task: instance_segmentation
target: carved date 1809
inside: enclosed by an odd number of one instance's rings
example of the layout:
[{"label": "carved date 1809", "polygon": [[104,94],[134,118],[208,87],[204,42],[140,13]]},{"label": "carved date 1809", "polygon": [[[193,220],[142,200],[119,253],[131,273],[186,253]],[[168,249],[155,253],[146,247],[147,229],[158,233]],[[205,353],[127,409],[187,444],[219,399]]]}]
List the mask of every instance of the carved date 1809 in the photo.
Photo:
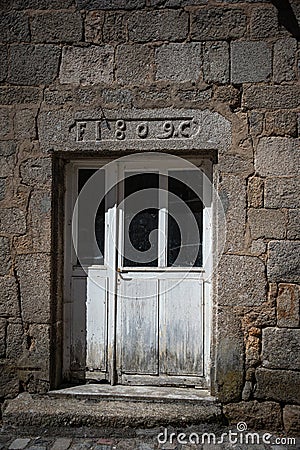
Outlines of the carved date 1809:
[{"label": "carved date 1809", "polygon": [[93,142],[117,140],[118,141],[127,140],[152,139],[156,140],[173,139],[187,139],[192,138],[199,132],[199,125],[197,121],[192,118],[174,118],[170,119],[143,119],[139,120],[135,119],[122,120],[124,119],[110,120],[101,119],[99,120],[81,120],[76,122],[76,140],[79,142]]}]

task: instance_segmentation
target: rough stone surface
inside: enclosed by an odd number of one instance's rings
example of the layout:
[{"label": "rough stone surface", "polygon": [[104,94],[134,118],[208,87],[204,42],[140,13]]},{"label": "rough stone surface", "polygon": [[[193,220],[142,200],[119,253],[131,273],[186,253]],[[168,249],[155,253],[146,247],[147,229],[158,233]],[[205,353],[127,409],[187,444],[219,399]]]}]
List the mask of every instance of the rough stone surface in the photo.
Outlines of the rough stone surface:
[{"label": "rough stone surface", "polygon": [[285,81],[290,81],[295,79],[295,57],[297,49],[297,43],[296,39],[291,38],[287,39],[282,39],[276,42],[274,46],[273,77],[274,81],[278,83]]},{"label": "rough stone surface", "polygon": [[44,42],[48,43],[57,42],[76,42],[81,40],[82,36],[82,20],[81,15],[77,12],[50,11],[43,14],[38,14],[33,17],[31,21],[31,37],[32,42]]},{"label": "rough stone surface", "polygon": [[0,277],[0,316],[11,317],[17,316],[19,312],[18,289],[16,281],[14,277]]},{"label": "rough stone surface", "polygon": [[300,406],[292,405],[285,405],[283,409],[283,417],[284,427],[287,433],[299,433],[300,429]]},{"label": "rough stone surface", "polygon": [[273,402],[268,402],[260,403],[255,400],[254,401],[234,403],[229,404],[224,406],[224,413],[230,424],[236,424],[242,421],[246,423],[249,429],[258,430],[263,429],[274,430],[282,428],[281,411],[280,405]]},{"label": "rough stone surface", "polygon": [[[146,92],[145,97],[150,96],[149,103],[157,105],[155,109],[122,109],[121,115],[119,110],[105,110],[105,118],[110,122],[109,136],[105,140],[97,142],[95,147],[95,129],[93,123],[89,123],[86,132],[79,142],[77,136],[78,130],[74,120],[85,121],[87,117],[97,120],[103,118],[103,111],[99,107],[82,110],[78,108],[63,110],[44,111],[39,114],[38,121],[40,145],[43,152],[60,151],[91,151],[91,144],[94,150],[101,154],[108,151],[114,152],[119,151],[153,151],[158,150],[163,152],[168,150],[181,152],[192,149],[202,151],[206,149],[210,151],[217,148],[225,152],[230,143],[231,135],[231,123],[218,113],[212,112],[207,109],[203,111],[199,110],[167,108],[157,109],[158,100],[161,96],[161,92],[156,88],[143,91],[137,89],[140,98]],[[200,129],[187,139],[176,133],[169,139],[161,139],[157,137],[166,118],[177,120],[193,119]],[[145,120],[154,123],[152,128],[153,138],[142,139],[137,136],[135,124],[136,120]],[[116,139],[115,132],[116,120],[125,120],[126,130],[124,139]],[[165,91],[162,96],[165,103]],[[205,127],[200,125],[205,123]]]},{"label": "rough stone surface", "polygon": [[103,43],[103,36],[102,32],[105,19],[105,12],[103,11],[91,11],[86,14],[85,23],[85,39],[87,42],[91,42],[96,44],[100,44]]},{"label": "rough stone surface", "polygon": [[105,82],[109,83],[113,81],[113,48],[109,45],[103,45],[105,46],[75,47],[64,47],[60,72],[60,83],[89,84]]},{"label": "rough stone surface", "polygon": [[159,47],[156,51],[155,59],[157,68],[156,76],[156,80],[170,80],[179,82],[184,81],[197,81],[201,75],[202,57],[201,44],[195,43],[190,43],[186,44],[170,44]]},{"label": "rough stone surface", "polygon": [[8,67],[7,62],[7,47],[3,45],[0,45],[0,82],[2,82],[6,79]]},{"label": "rough stone surface", "polygon": [[267,265],[267,271],[268,277],[270,281],[288,283],[300,283],[300,241],[271,241],[268,246],[269,253],[269,257]]},{"label": "rough stone surface", "polygon": [[275,86],[251,86],[244,89],[242,100],[242,104],[244,108],[249,109],[270,109],[268,110],[296,108],[300,106],[300,88],[296,85],[281,85]]},{"label": "rough stone surface", "polygon": [[[249,157],[245,157],[240,155],[228,155],[224,154],[219,156],[218,162],[219,168],[222,173],[232,175],[230,174],[234,173],[241,176],[246,176],[252,173],[254,169],[253,162]],[[242,241],[239,243],[241,244],[244,242]],[[244,184],[242,182],[242,187]],[[229,245],[229,238],[228,243]]]},{"label": "rough stone surface", "polygon": [[24,211],[15,207],[11,207],[13,208],[0,209],[0,232],[11,235],[14,234],[19,235],[25,233],[26,229],[26,219]]},{"label": "rough stone surface", "polygon": [[136,12],[130,15],[128,22],[128,33],[130,41],[139,42],[144,42],[165,40],[174,41],[178,40],[181,41],[187,38],[188,30],[188,13],[178,10],[170,10],[168,11],[162,10],[160,11],[150,11]]},{"label": "rough stone surface", "polygon": [[94,103],[99,99],[98,90],[93,87],[89,86],[69,86],[63,85],[59,86],[55,85],[45,89],[44,94],[44,105],[55,106],[69,105],[75,103],[84,104],[88,104],[90,105]]},{"label": "rough stone surface", "polygon": [[229,81],[229,48],[226,42],[215,41],[217,42],[211,42],[205,43],[204,48],[204,60],[203,65],[204,81],[210,82],[225,83]]},{"label": "rough stone surface", "polygon": [[219,266],[218,295],[220,305],[235,306],[259,306],[266,300],[266,284],[264,272],[264,263],[258,258],[254,257],[230,255],[226,255],[221,258]]},{"label": "rough stone surface", "polygon": [[278,288],[277,305],[277,325],[280,327],[299,327],[300,323],[300,286],[292,284],[279,284]]},{"label": "rough stone surface", "polygon": [[[10,141],[6,141],[0,142],[0,156],[3,157],[7,157],[15,155],[16,151],[16,143],[12,140],[8,140]],[[6,171],[5,176],[9,175],[8,174]]]},{"label": "rough stone surface", "polygon": [[30,440],[30,438],[16,438],[11,444],[9,448],[11,450],[20,450],[25,449],[25,447],[29,444]]},{"label": "rough stone surface", "polygon": [[[60,10],[62,7],[61,0],[12,0],[14,8],[23,10],[32,9],[42,10],[45,9],[51,9],[51,8]],[[64,8],[68,8],[74,4],[74,0],[65,0],[64,3]]]},{"label": "rough stone surface", "polygon": [[262,400],[271,400],[283,402],[300,404],[300,393],[299,389],[300,377],[300,372],[285,370],[273,370],[262,368],[258,368],[255,373],[257,384],[257,386],[254,394],[255,398]]},{"label": "rough stone surface", "polygon": [[48,191],[41,191],[35,190],[32,194],[30,199],[29,206],[29,217],[30,235],[32,247],[32,251],[43,252],[51,252],[51,197]]},{"label": "rough stone surface", "polygon": [[11,267],[11,261],[10,250],[9,239],[4,237],[0,237],[0,276],[5,275],[8,273]]},{"label": "rough stone surface", "polygon": [[13,11],[11,12],[5,13],[1,15],[1,34],[0,41],[8,43],[17,42],[29,42],[30,38],[29,28],[28,21],[28,17],[22,12]]},{"label": "rough stone surface", "polygon": [[258,143],[255,161],[255,167],[258,173],[263,176],[287,176],[298,175],[300,171],[300,139],[292,139],[277,137],[270,137],[266,138],[262,138]]},{"label": "rough stone surface", "polygon": [[248,215],[250,230],[252,239],[264,238],[273,239],[283,239],[286,233],[285,226],[286,221],[284,212],[276,210],[270,209],[248,209]]},{"label": "rough stone surface", "polygon": [[40,88],[32,87],[25,87],[17,86],[19,87],[9,86],[0,86],[0,104],[6,105],[19,104],[37,103],[42,97],[42,92]]},{"label": "rough stone surface", "polygon": [[103,27],[103,41],[107,43],[122,43],[127,41],[127,24],[128,14],[124,14],[119,12],[116,13],[112,12],[107,12],[105,16],[105,21]]},{"label": "rough stone surface", "polygon": [[105,104],[110,107],[129,107],[132,103],[133,95],[132,91],[125,89],[103,89],[101,96]]},{"label": "rough stone surface", "polygon": [[162,7],[168,8],[169,7],[180,7],[196,5],[196,6],[200,4],[207,4],[209,0],[149,0],[151,6]]},{"label": "rough stone surface", "polygon": [[300,221],[300,209],[297,209],[293,210],[289,210],[288,214],[287,235],[287,239],[300,239],[300,225],[299,227]]},{"label": "rough stone surface", "polygon": [[216,373],[217,395],[220,401],[227,403],[228,402],[240,400],[243,386],[243,378],[241,375],[244,370],[244,350],[240,318],[233,312],[232,308],[222,307],[218,309],[218,315],[217,319],[219,324],[218,329],[218,342],[216,358],[217,358],[217,365],[218,369]]},{"label": "rough stone surface", "polygon": [[19,365],[30,370],[32,368],[39,367],[43,373],[41,379],[47,381],[48,377],[48,370],[50,362],[49,356],[50,342],[50,329],[49,325],[43,324],[38,324],[34,323],[29,325],[26,331],[27,348],[25,352],[24,350],[21,357],[19,360]]},{"label": "rough stone surface", "polygon": [[52,445],[51,450],[66,450],[70,447],[71,443],[71,439],[67,438],[58,438],[55,442],[53,446]]},{"label": "rough stone surface", "polygon": [[258,177],[253,177],[249,179],[248,186],[248,201],[249,207],[256,208],[261,208],[263,205],[264,181],[260,178]]},{"label": "rough stone surface", "polygon": [[171,90],[169,86],[158,87],[152,83],[151,85],[136,89],[134,93],[133,103],[136,108],[154,108],[167,107],[171,106],[173,102],[171,96]]},{"label": "rough stone surface", "polygon": [[265,368],[299,370],[300,368],[300,329],[274,328],[264,328],[262,336],[262,363]]},{"label": "rough stone surface", "polygon": [[[0,169],[0,177],[11,177],[14,175],[15,171],[15,163],[16,159],[15,155],[11,154],[12,155],[6,156],[4,155],[0,157],[1,158]],[[0,153],[4,152],[4,153],[9,151],[14,148],[14,143],[11,141],[2,141],[4,142],[0,142]]]},{"label": "rough stone surface", "polygon": [[22,163],[20,167],[20,172],[23,183],[29,185],[38,186],[49,185],[51,181],[52,171],[52,163],[50,158],[30,158]]},{"label": "rough stone surface", "polygon": [[94,10],[105,9],[103,10],[112,9],[125,9],[132,10],[141,8],[145,6],[145,0],[105,0],[107,1],[99,0],[77,0],[77,4],[79,9]]},{"label": "rough stone surface", "polygon": [[249,124],[250,132],[252,136],[258,136],[262,134],[263,130],[263,126],[264,116],[262,113],[255,111],[251,111],[248,115],[249,120]]},{"label": "rough stone surface", "polygon": [[285,136],[287,135],[293,137],[297,137],[297,114],[291,111],[278,111],[271,113],[267,112],[265,116],[265,128],[266,134],[271,135]]},{"label": "rough stone surface", "polygon": [[24,351],[24,343],[25,339],[24,332],[24,326],[20,323],[9,323],[7,327],[7,346],[6,355],[10,360],[14,360],[16,364],[18,360],[22,355]]},{"label": "rough stone surface", "polygon": [[274,178],[266,179],[265,183],[264,198],[264,203],[266,208],[300,208],[300,178],[295,176],[291,178]]},{"label": "rough stone surface", "polygon": [[96,43],[94,44],[109,43],[125,43],[127,40],[127,26],[128,14],[119,11],[115,12],[110,11],[105,13],[104,11],[92,11],[87,13],[85,23],[85,35],[86,41]]},{"label": "rough stone surface", "polygon": [[0,318],[0,358],[5,358],[6,342],[6,333],[7,321],[4,319]]},{"label": "rough stone surface", "polygon": [[275,7],[271,7],[265,8],[260,6],[254,9],[251,16],[250,25],[250,34],[251,38],[264,38],[273,37],[278,31],[278,13]]},{"label": "rough stone surface", "polygon": [[0,178],[0,201],[4,199],[5,198],[6,184],[6,179],[4,178]]},{"label": "rough stone surface", "polygon": [[20,285],[21,293],[21,300],[23,319],[29,322],[34,322],[47,323],[50,319],[50,257],[46,254],[31,254],[27,255],[19,255],[17,258],[17,273]]},{"label": "rough stone surface", "polygon": [[1,126],[0,135],[0,139],[11,139],[13,136],[13,130],[12,113],[11,109],[6,107],[2,107],[4,108],[0,108],[0,116]]},{"label": "rough stone surface", "polygon": [[199,9],[191,13],[191,36],[193,40],[223,40],[231,38],[238,38],[244,35],[246,28],[246,15],[239,9],[215,8],[211,8],[207,9]]},{"label": "rough stone surface", "polygon": [[0,398],[12,398],[18,395],[19,389],[19,381],[17,377],[16,372],[12,365],[5,360],[0,362],[0,369],[1,373],[0,382]]},{"label": "rough stone surface", "polygon": [[215,86],[214,93],[214,99],[217,101],[225,104],[232,108],[233,108],[237,107],[240,103],[240,91],[236,88],[231,85],[227,86]]},{"label": "rough stone surface", "polygon": [[11,46],[9,64],[8,81],[13,84],[30,85],[35,85],[46,84],[52,82],[58,74],[59,59],[61,50],[60,48],[52,45],[30,45],[20,44]]},{"label": "rough stone surface", "polygon": [[226,236],[225,251],[238,251],[243,249],[244,245],[244,240],[246,216],[246,189],[244,180],[238,176],[227,175],[222,178],[222,183],[220,184],[219,193],[222,204],[224,209],[226,222]]},{"label": "rough stone surface", "polygon": [[16,139],[34,139],[36,136],[36,131],[35,122],[37,111],[36,109],[21,109],[16,111],[14,118],[14,125],[15,135]]},{"label": "rough stone surface", "polygon": [[265,81],[268,79],[271,74],[272,60],[272,52],[268,45],[263,41],[257,41],[253,42],[249,41],[243,41],[239,42],[233,42],[231,45],[231,79],[232,83],[245,83]]},{"label": "rough stone surface", "polygon": [[265,243],[264,239],[256,239],[258,240],[253,240],[251,244],[251,253],[257,256],[261,255],[264,253],[266,253],[267,247],[266,243]]},{"label": "rough stone surface", "polygon": [[[107,429],[111,432],[117,428],[124,434],[124,429],[131,429],[139,427],[146,428],[151,428],[155,426],[185,426],[190,423],[217,422],[221,419],[220,406],[212,402],[205,402],[203,406],[195,408],[195,404],[153,403],[139,402],[139,409],[136,402],[108,401],[95,402],[92,409],[90,402],[85,402],[72,398],[60,400],[49,396],[38,397],[23,393],[6,405],[4,416],[4,424],[23,427],[33,423],[38,430],[50,427],[64,427],[71,422],[74,427],[87,425],[99,429]],[[144,415],[139,414],[142,408]]]},{"label": "rough stone surface", "polygon": [[212,90],[205,85],[203,87],[201,86],[195,89],[190,87],[182,88],[177,89],[174,94],[175,95],[178,106],[188,105],[188,106],[192,107],[195,105],[206,105],[210,100],[212,96]]},{"label": "rough stone surface", "polygon": [[118,82],[126,84],[140,84],[149,81],[151,72],[151,64],[152,60],[151,55],[151,51],[149,47],[141,44],[129,45],[124,44],[117,47],[116,68],[116,77]]}]

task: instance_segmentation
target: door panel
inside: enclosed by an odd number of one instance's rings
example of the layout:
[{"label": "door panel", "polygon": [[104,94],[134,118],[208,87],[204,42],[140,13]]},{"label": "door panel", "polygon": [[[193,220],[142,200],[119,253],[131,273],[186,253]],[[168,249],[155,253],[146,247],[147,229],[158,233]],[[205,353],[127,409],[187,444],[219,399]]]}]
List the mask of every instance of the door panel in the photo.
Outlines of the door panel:
[{"label": "door panel", "polygon": [[162,368],[162,372],[171,375],[178,375],[203,376],[203,370],[203,296],[202,283],[196,279],[177,279],[162,280],[160,283],[161,298],[160,305],[160,344],[161,352],[160,359]]},{"label": "door panel", "polygon": [[87,302],[86,306],[87,312],[87,361],[86,365],[88,370],[97,370],[105,372],[107,369],[107,304],[108,282],[108,278],[98,270],[99,271],[89,269],[89,276],[87,279]]},{"label": "door panel", "polygon": [[118,330],[119,348],[121,355],[120,367],[121,373],[142,374],[158,375],[158,281],[154,279],[131,279],[125,280],[123,279],[120,284],[120,298],[118,306],[119,323]]},{"label": "door panel", "polygon": [[[71,370],[75,372],[84,372],[86,363],[85,361],[86,357],[86,307],[85,303],[86,293],[86,277],[73,277],[71,287],[71,298],[72,302],[71,315],[71,339],[70,358]],[[78,378],[78,373],[73,375]]]}]

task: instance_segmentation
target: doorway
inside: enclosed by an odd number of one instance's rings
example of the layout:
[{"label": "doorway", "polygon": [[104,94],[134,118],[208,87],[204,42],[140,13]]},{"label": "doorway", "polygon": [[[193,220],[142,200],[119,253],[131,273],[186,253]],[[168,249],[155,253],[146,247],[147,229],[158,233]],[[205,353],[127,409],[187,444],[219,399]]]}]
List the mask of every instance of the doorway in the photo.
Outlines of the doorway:
[{"label": "doorway", "polygon": [[[106,161],[77,161],[69,164],[67,169],[66,200],[67,225],[65,238],[66,248],[66,291],[65,310],[66,324],[64,354],[64,376],[71,380],[90,380],[129,385],[186,386],[209,387],[210,351],[210,328],[211,316],[209,272],[210,268],[211,232],[211,184],[204,181],[211,178],[212,163],[207,159],[185,162],[180,158],[159,158],[152,154],[148,159],[133,157],[122,158],[113,164]],[[94,238],[90,240],[87,223],[92,223]],[[94,202],[98,206],[89,214],[87,204]],[[85,220],[89,215],[93,216],[91,222]]]}]

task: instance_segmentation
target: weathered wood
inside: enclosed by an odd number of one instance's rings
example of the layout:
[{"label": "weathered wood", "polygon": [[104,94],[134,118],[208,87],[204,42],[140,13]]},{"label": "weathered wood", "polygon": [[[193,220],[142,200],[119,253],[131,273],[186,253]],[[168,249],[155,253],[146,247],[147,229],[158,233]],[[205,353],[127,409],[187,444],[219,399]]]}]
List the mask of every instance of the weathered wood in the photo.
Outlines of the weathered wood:
[{"label": "weathered wood", "polygon": [[124,373],[149,374],[158,374],[158,281],[154,279],[126,280],[122,279],[120,290],[121,297],[118,304],[119,308],[118,313],[119,317],[118,326],[119,351],[121,352],[121,363],[120,370]]},{"label": "weathered wood", "polygon": [[96,370],[105,371],[107,370],[107,287],[108,281],[106,276],[106,270],[101,270],[89,269],[87,281],[87,300],[86,304],[87,318],[87,355],[86,362],[87,368]]}]

